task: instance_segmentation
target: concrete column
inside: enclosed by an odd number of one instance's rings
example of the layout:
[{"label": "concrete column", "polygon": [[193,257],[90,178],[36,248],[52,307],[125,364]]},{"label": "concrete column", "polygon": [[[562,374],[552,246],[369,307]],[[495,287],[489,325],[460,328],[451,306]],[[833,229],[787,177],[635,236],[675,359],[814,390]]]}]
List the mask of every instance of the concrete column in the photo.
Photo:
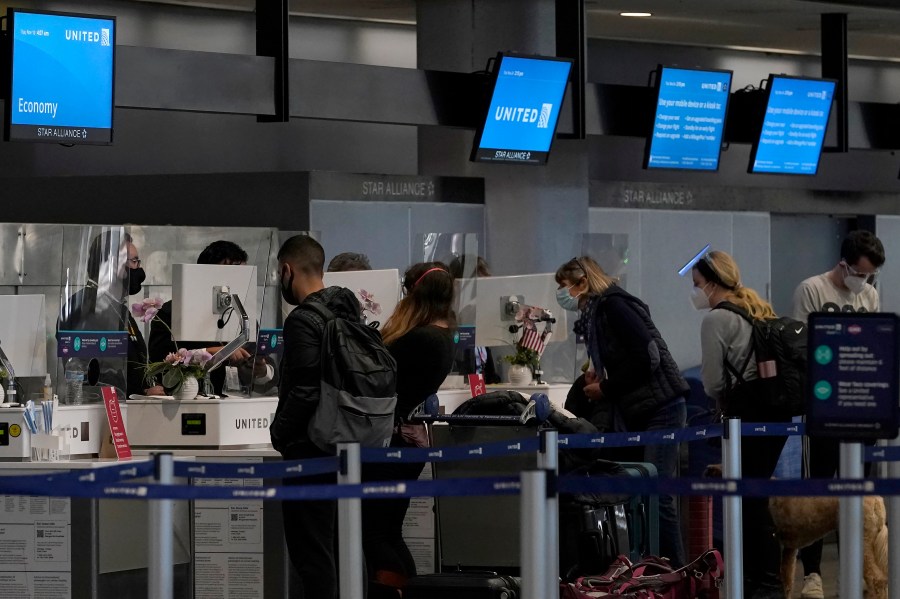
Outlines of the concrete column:
[{"label": "concrete column", "polygon": [[[434,128],[419,128],[419,174],[484,177],[487,240],[481,252],[490,263],[494,274],[503,275],[551,272],[574,255],[588,226],[588,173],[586,141],[555,140],[547,166],[475,164],[468,161],[475,132]],[[470,72],[483,70],[488,59],[500,51],[514,51],[527,54],[556,55],[555,0],[429,0],[418,4],[418,65],[419,69]]]}]

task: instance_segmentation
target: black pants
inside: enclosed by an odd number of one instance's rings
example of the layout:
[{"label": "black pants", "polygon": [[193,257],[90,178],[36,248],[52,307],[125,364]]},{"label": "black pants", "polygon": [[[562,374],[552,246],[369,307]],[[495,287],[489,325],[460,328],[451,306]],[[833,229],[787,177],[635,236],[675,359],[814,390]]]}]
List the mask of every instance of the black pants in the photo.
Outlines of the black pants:
[{"label": "black pants", "polygon": [[[404,586],[407,579],[416,575],[415,562],[402,536],[403,523],[410,504],[410,498],[364,500],[362,504],[363,547],[368,575],[375,584],[370,585],[370,594],[373,598],[377,596],[374,590],[377,586],[385,586],[398,589]],[[365,482],[384,481],[417,480],[424,468],[424,463],[374,463],[363,466],[363,478]],[[407,446],[395,437],[392,446]]]},{"label": "black pants", "polygon": [[[312,501],[284,501],[282,505],[285,539],[290,559],[299,577],[302,587],[299,593],[291,592],[292,599],[338,599],[337,542],[337,500]],[[313,476],[285,479],[285,485],[336,484],[336,474],[323,474]],[[292,452],[286,459],[303,459],[328,456],[310,444]],[[365,580],[365,565],[361,564]]]},{"label": "black pants", "polygon": [[[836,439],[817,437],[808,437],[808,453],[809,471],[804,473],[807,478],[828,479],[835,477],[838,472],[840,459],[840,443]],[[815,573],[821,575],[821,563],[824,539],[820,539],[799,551],[799,556],[803,566],[805,576]],[[865,462],[865,476],[869,477],[871,469],[871,462]]]},{"label": "black pants", "polygon": [[[779,575],[781,550],[769,509],[767,497],[745,497],[742,502],[743,520],[744,593],[745,599],[751,599],[755,594],[759,597],[782,594]],[[788,437],[758,437],[744,436],[742,440],[742,478],[748,479],[753,478],[770,479],[773,473]],[[748,422],[776,422],[788,420],[760,416],[744,419]]]}]

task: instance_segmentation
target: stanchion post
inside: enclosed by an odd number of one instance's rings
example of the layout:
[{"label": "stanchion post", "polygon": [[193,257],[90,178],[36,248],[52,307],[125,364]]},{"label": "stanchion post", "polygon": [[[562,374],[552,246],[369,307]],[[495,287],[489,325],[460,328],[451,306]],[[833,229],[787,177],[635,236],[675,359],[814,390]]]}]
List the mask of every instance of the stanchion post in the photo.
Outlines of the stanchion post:
[{"label": "stanchion post", "polygon": [[[743,555],[742,532],[742,497],[735,495],[723,497],[724,541],[726,574],[725,578],[726,588],[726,596],[730,599],[743,599]],[[740,479],[742,475],[741,464],[741,418],[727,418],[725,422],[723,444],[723,476],[727,479]]]},{"label": "stanchion post", "polygon": [[[363,564],[362,543],[361,498],[340,498],[338,502],[338,519],[339,553],[338,571],[340,583],[340,599],[359,599],[363,597],[362,562]],[[357,484],[361,482],[361,462],[360,445],[356,443],[340,443],[337,448],[340,465],[338,476],[338,484]]]},{"label": "stanchion post", "polygon": [[521,472],[521,520],[520,524],[521,540],[521,549],[522,599],[546,599],[546,571],[547,493],[547,472],[543,470]]},{"label": "stanchion post", "polygon": [[545,559],[546,569],[546,597],[555,597],[559,592],[559,505],[556,481],[558,473],[558,431],[554,429],[543,429],[541,433],[541,450],[538,456],[538,467],[547,472],[548,479],[550,483],[546,501],[547,510],[546,555]]},{"label": "stanchion post", "polygon": [[[173,546],[172,517],[174,501],[169,499],[150,500],[149,509],[149,553],[148,576],[148,597],[155,599],[172,599],[174,590],[173,565]],[[163,485],[172,485],[174,476],[173,456],[169,453],[154,454],[156,483]]]},{"label": "stanchion post", "polygon": [[[887,503],[888,541],[888,556],[900,556],[900,496],[892,495],[886,498]],[[888,597],[900,597],[900,568],[889,568],[888,579]],[[900,479],[900,461],[891,461],[887,463],[888,479]],[[892,447],[900,446],[900,435],[896,438],[888,441],[887,446]]]},{"label": "stanchion post", "polygon": [[[862,577],[863,553],[863,539],[862,496],[840,497],[839,523],[840,586],[838,595],[843,599],[862,599],[863,586]],[[862,457],[863,446],[860,442],[847,443],[841,442],[840,447],[840,457],[839,474],[842,479],[862,479],[864,472]]]}]

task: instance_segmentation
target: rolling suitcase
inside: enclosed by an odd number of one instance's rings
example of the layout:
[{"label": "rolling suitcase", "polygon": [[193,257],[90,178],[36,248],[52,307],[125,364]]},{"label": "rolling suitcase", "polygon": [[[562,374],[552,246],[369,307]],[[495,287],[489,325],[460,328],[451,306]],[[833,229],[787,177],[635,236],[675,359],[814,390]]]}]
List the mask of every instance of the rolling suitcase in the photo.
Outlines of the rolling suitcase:
[{"label": "rolling suitcase", "polygon": [[414,577],[409,580],[403,592],[403,599],[518,599],[520,595],[520,579],[512,576],[502,576],[490,571],[460,571],[439,573]]},{"label": "rolling suitcase", "polygon": [[[650,555],[659,555],[659,499],[657,495],[646,495],[641,494],[633,496],[628,505],[627,516],[631,553],[630,557],[632,561],[636,562]],[[630,475],[636,477],[657,477],[658,473],[654,464],[645,462],[619,462]]]}]

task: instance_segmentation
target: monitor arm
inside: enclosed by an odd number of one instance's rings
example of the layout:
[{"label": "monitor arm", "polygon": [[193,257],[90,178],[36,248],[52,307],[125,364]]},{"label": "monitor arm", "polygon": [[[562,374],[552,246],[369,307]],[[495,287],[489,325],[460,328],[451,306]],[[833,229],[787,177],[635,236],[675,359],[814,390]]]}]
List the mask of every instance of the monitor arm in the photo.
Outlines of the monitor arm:
[{"label": "monitor arm", "polygon": [[238,295],[231,293],[225,288],[218,292],[221,294],[228,294],[229,301],[222,302],[226,307],[219,313],[223,313],[229,308],[234,310],[240,318],[240,331],[237,337],[231,340],[204,365],[204,383],[205,387],[204,391],[207,395],[211,395],[209,379],[209,374],[224,363],[231,356],[249,340],[249,318]]},{"label": "monitor arm", "polygon": [[17,396],[15,381],[16,378],[12,364],[0,345],[0,365],[6,370],[8,377],[8,386],[5,398],[3,403],[16,403],[16,394]]}]

